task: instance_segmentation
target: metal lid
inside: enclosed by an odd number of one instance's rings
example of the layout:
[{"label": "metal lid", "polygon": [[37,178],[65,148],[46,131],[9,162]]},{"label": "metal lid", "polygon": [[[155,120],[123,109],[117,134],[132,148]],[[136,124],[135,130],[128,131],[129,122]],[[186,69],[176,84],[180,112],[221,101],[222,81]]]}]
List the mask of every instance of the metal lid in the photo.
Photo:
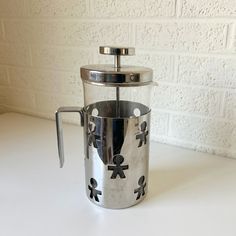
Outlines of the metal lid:
[{"label": "metal lid", "polygon": [[80,67],[81,77],[84,82],[98,85],[109,86],[141,86],[146,85],[152,83],[153,72],[150,68],[135,66],[121,66],[120,61],[120,57],[121,55],[125,56],[129,56],[134,55],[136,49],[128,47],[121,47],[101,46],[99,49],[100,53],[106,55],[114,55],[114,65],[88,65]]}]

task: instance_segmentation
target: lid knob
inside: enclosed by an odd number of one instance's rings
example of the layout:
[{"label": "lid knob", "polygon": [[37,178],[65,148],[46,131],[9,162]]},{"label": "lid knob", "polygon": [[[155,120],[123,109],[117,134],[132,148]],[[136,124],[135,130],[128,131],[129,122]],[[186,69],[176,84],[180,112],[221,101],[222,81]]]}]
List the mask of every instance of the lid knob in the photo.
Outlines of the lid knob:
[{"label": "lid knob", "polygon": [[133,47],[121,47],[105,46],[100,46],[99,49],[100,54],[109,55],[116,55],[127,56],[131,56],[135,55],[135,48]]},{"label": "lid knob", "polygon": [[99,49],[100,54],[109,55],[114,55],[114,66],[115,68],[119,68],[121,67],[120,60],[120,56],[130,56],[135,55],[135,48],[133,47],[122,47],[104,46],[100,46]]}]

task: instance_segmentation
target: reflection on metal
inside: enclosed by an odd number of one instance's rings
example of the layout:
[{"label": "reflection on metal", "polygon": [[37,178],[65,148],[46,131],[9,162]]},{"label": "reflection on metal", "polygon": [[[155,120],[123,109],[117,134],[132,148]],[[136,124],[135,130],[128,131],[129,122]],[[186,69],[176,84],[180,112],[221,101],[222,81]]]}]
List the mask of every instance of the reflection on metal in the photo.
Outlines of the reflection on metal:
[{"label": "reflection on metal", "polygon": [[[148,165],[149,147],[148,143],[149,139],[148,131],[150,126],[150,109],[144,105],[139,103],[120,100],[120,117],[116,117],[116,100],[111,101],[97,102],[84,108],[84,129],[88,130],[89,122],[93,122],[96,127],[94,134],[100,138],[96,140],[97,148],[88,145],[88,133],[84,131],[85,149],[85,155],[89,158],[85,158],[86,182],[86,186],[90,184],[91,177],[95,178],[102,189],[102,195],[99,199],[99,202],[90,198],[90,192],[87,188],[87,194],[89,198],[98,205],[109,208],[123,208],[128,207],[137,203],[143,199],[142,197],[147,191]],[[138,148],[136,136],[139,136],[138,142],[142,142],[142,148]],[[98,116],[93,116],[92,112],[95,107],[98,111]],[[140,115],[135,117],[134,113],[135,108],[140,111]],[[136,188],[137,182],[140,178],[139,188]],[[142,178],[139,176],[145,176],[145,180]]]},{"label": "reflection on metal", "polygon": [[136,139],[139,139],[140,140],[139,143],[138,147],[141,147],[143,144],[144,142],[144,146],[147,142],[147,139],[148,131],[146,131],[147,127],[147,124],[145,120],[140,126],[141,132],[143,133],[141,133],[137,135],[136,134]]},{"label": "reflection on metal", "polygon": [[138,183],[140,187],[134,190],[135,195],[137,193],[138,193],[137,196],[136,200],[140,199],[140,197],[145,195],[145,191],[146,183],[144,183],[145,179],[145,177],[143,176],[141,176],[138,181]]},{"label": "reflection on metal", "polygon": [[124,161],[124,157],[121,155],[115,155],[113,159],[113,163],[116,165],[110,165],[108,166],[108,170],[114,171],[113,172],[111,176],[111,179],[116,179],[119,174],[120,179],[121,178],[126,178],[125,173],[124,175],[124,170],[127,170],[129,166],[127,165],[121,165]]},{"label": "reflection on metal", "polygon": [[98,190],[96,190],[97,185],[97,181],[93,178],[91,178],[90,181],[91,186],[89,185],[88,184],[88,188],[90,191],[90,198],[93,199],[94,197],[95,201],[99,202],[99,199],[97,195],[102,195],[102,192]]},{"label": "reflection on metal", "polygon": [[[138,117],[134,116],[134,110],[139,109],[140,113],[140,117],[143,116],[143,117],[150,112],[149,108],[139,103],[132,102],[126,101],[120,101],[120,117],[116,118],[116,100],[111,100],[113,101],[98,102],[90,105],[84,109],[85,117],[85,130],[89,130],[90,123],[92,122],[96,128],[92,131],[92,137],[89,136],[90,133],[84,134],[90,137],[85,137],[86,147],[91,146],[91,139],[96,140],[96,146],[93,146],[98,150],[89,151],[89,148],[86,148],[87,152],[86,155],[88,159],[91,154],[92,153],[97,153],[104,164],[112,163],[112,159],[114,155],[120,154],[126,137],[128,128],[132,130],[132,133],[129,133],[128,137],[134,139],[135,139],[136,130],[137,125],[141,127],[141,123],[139,123]],[[92,116],[93,110],[97,108],[99,116]],[[133,121],[133,125],[128,127],[129,122]],[[146,135],[143,140],[146,141]],[[147,125],[147,121],[145,121],[146,127]],[[137,123],[134,123],[135,119]]]},{"label": "reflection on metal", "polygon": [[99,139],[99,136],[95,134],[96,129],[96,125],[92,122],[89,122],[88,127],[88,144],[90,147],[93,143],[94,148],[97,148],[97,145],[96,140]]}]

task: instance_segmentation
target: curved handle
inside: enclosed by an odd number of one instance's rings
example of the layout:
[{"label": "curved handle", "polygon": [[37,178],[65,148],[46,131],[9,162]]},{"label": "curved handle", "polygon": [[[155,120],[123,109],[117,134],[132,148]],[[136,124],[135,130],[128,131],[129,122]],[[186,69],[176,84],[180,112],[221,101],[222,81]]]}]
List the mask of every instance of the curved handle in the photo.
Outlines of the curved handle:
[{"label": "curved handle", "polygon": [[81,122],[81,126],[84,126],[84,116],[82,108],[78,107],[60,107],[56,112],[55,114],[56,122],[57,136],[58,152],[60,163],[60,168],[62,168],[64,164],[64,152],[63,137],[62,120],[61,113],[64,112],[77,112],[80,114]]}]

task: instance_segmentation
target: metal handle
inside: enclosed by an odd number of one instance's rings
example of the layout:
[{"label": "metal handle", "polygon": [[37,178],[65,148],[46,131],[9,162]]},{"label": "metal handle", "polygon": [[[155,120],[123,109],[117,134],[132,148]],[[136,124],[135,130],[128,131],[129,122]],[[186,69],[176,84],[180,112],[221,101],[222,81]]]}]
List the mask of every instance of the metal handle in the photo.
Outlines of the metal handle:
[{"label": "metal handle", "polygon": [[62,120],[61,113],[64,112],[77,112],[80,114],[81,122],[81,126],[84,126],[84,117],[82,108],[78,107],[60,107],[56,112],[55,114],[56,122],[57,136],[58,152],[60,163],[60,168],[62,168],[64,164],[64,152],[63,137]]}]

